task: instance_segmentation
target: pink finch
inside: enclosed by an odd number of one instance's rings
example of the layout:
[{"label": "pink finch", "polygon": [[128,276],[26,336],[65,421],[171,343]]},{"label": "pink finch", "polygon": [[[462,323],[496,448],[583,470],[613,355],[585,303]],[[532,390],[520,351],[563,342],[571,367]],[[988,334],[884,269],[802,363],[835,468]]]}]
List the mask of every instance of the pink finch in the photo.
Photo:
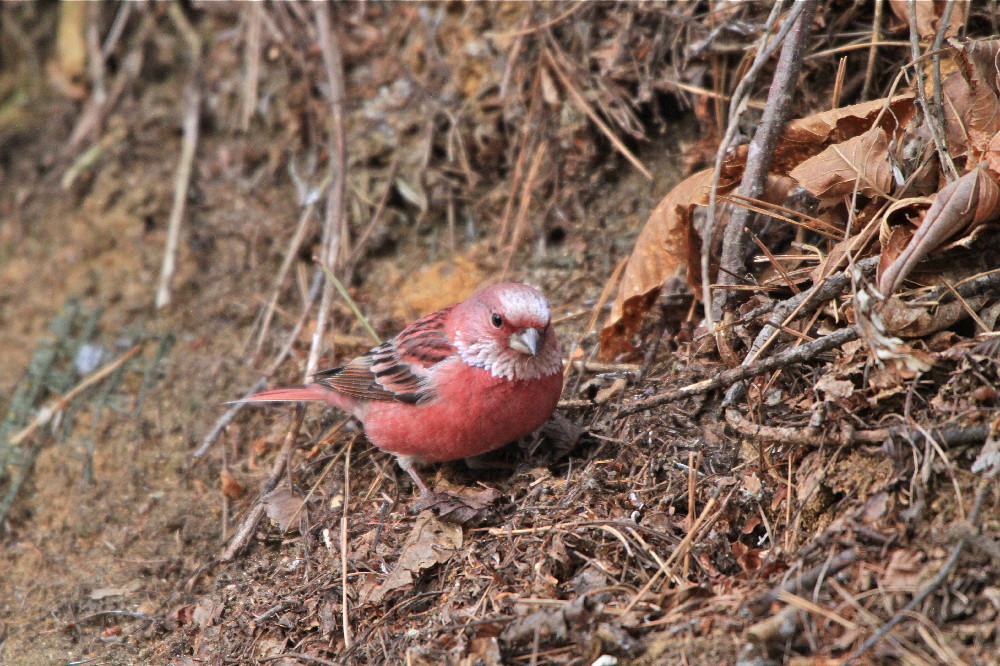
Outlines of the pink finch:
[{"label": "pink finch", "polygon": [[539,428],[554,411],[562,390],[562,364],[559,341],[551,325],[549,304],[537,290],[524,284],[505,282],[487,287],[460,303],[439,310],[413,322],[394,338],[341,366],[316,373],[312,384],[266,391],[247,398],[246,402],[291,401],[322,401],[350,413],[362,422],[370,443],[395,455],[401,467],[411,476],[425,498],[432,494],[415,469],[416,463],[449,461],[492,451]]}]

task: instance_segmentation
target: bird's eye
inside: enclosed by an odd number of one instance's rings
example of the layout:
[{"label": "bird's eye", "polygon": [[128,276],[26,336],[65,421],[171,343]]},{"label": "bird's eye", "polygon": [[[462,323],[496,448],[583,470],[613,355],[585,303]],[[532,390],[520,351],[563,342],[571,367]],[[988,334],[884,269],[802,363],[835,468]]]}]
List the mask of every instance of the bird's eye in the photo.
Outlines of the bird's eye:
[{"label": "bird's eye", "polygon": [[500,328],[503,326],[503,318],[498,313],[493,313],[491,321],[495,328]]}]

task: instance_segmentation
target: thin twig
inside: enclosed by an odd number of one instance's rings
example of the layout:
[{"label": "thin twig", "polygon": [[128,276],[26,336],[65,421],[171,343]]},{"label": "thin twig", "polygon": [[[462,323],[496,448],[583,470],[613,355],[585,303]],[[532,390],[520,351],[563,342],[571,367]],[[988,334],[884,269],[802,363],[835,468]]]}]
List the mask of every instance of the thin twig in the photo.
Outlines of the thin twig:
[{"label": "thin twig", "polygon": [[[820,308],[823,304],[836,297],[850,286],[850,277],[847,271],[842,271],[815,284],[809,289],[775,306],[767,323],[758,334],[747,353],[741,365],[752,365],[766,349],[793,320],[802,316],[808,316]],[[729,389],[722,404],[724,408],[739,399],[745,387],[740,382]],[[864,276],[874,273],[880,257],[871,257],[858,262],[857,266]]]},{"label": "thin twig", "polygon": [[167,12],[190,49],[190,74],[185,89],[185,109],[181,152],[174,184],[174,195],[168,225],[167,238],[155,300],[155,306],[158,310],[170,303],[172,282],[175,272],[181,225],[193,171],[193,163],[199,137],[199,123],[201,99],[201,45],[196,33],[177,4],[170,4]]},{"label": "thin twig", "polygon": [[608,139],[616,149],[637,169],[649,180],[653,180],[653,176],[638,158],[634,155],[591,107],[583,96],[577,89],[568,75],[559,65],[550,51],[546,47],[544,54],[553,71],[563,84],[576,104],[590,119]]},{"label": "thin twig", "polygon": [[361,311],[359,307],[339,279],[325,266],[321,265],[320,267],[328,278],[333,284],[340,295],[345,301],[352,312],[372,339],[377,346],[383,342],[380,337],[375,331]]},{"label": "thin twig", "polygon": [[727,425],[745,438],[780,442],[789,446],[802,445],[818,446],[823,445],[842,445],[854,443],[880,444],[889,439],[902,438],[918,443],[928,435],[932,436],[935,442],[939,442],[947,446],[953,446],[984,442],[990,434],[989,425],[965,426],[952,426],[934,429],[922,428],[918,429],[902,426],[887,427],[870,430],[856,430],[849,428],[844,428],[838,431],[825,431],[818,427],[787,427],[757,424],[747,419],[735,408],[728,408],[725,413]]},{"label": "thin twig", "polygon": [[[921,55],[918,29],[916,19],[917,11],[916,0],[909,0],[908,6],[911,54],[912,63],[916,79],[916,91],[918,103],[923,113],[924,119],[932,138],[946,176],[949,181],[954,181],[959,175],[947,147],[943,134],[943,118],[939,121],[939,117],[926,95],[924,72],[920,65]],[[949,1],[946,6],[946,10],[952,5]]]},{"label": "thin twig", "polygon": [[[128,85],[138,78],[144,59],[144,42],[155,24],[148,12],[143,17],[141,25],[133,41],[134,46],[124,56],[110,91],[101,98],[96,95],[91,95],[86,109],[80,115],[66,143],[66,152],[74,152],[85,139],[95,134]],[[99,58],[106,73],[105,63],[121,37],[133,3],[123,3],[102,46]]]},{"label": "thin twig", "polygon": [[[791,109],[791,104],[809,35],[813,14],[817,4],[816,0],[798,2],[786,22],[793,23],[784,42],[769,92],[766,106],[757,129],[751,141],[741,183],[738,190],[741,196],[753,199],[762,199],[774,153]],[[719,282],[725,286],[736,285],[745,269],[744,259],[750,210],[738,207],[731,215],[723,235]],[[721,300],[715,305],[716,314],[721,314],[729,298],[729,292],[723,291]]]},{"label": "thin twig", "polygon": [[[318,198],[312,197],[301,214],[298,223],[273,284],[272,291],[263,315],[259,333],[250,359],[254,359],[259,355],[265,339],[286,279],[300,248],[308,229],[307,223],[312,217]],[[331,182],[332,174],[328,173],[317,189],[318,192],[323,192]]]},{"label": "thin twig", "polygon": [[[848,666],[880,641],[894,627],[906,618],[943,584],[955,567],[962,553],[967,541],[963,539],[953,546],[947,560],[932,580],[911,599],[903,608],[898,611],[857,649],[853,652],[842,662],[842,666]],[[992,479],[982,479],[977,490],[973,509],[968,522],[974,529],[978,529],[979,515],[986,495],[993,484]]]},{"label": "thin twig", "polygon": [[710,260],[712,249],[716,216],[718,189],[723,165],[731,144],[740,126],[739,121],[748,103],[750,87],[755,84],[757,76],[763,66],[782,42],[801,8],[797,6],[793,7],[792,13],[779,30],[778,34],[769,45],[766,41],[777,18],[780,14],[784,3],[779,1],[773,5],[763,30],[753,63],[737,85],[732,95],[726,131],[716,153],[708,205],[702,237],[701,271],[702,275],[702,299],[709,330],[714,330],[714,321],[710,274]]},{"label": "thin twig", "polygon": [[245,549],[265,512],[265,507],[262,498],[275,489],[283,474],[294,450],[294,445],[305,416],[305,408],[302,404],[298,404],[294,407],[292,422],[287,433],[281,449],[273,464],[268,478],[262,487],[256,503],[241,524],[229,545],[221,557],[222,562],[230,561]]},{"label": "thin twig", "polygon": [[395,190],[395,183],[401,162],[398,153],[394,158],[386,177],[386,186],[377,206],[363,232],[357,236],[349,258],[346,263],[345,275],[353,275],[358,262],[362,259],[362,253],[369,238],[373,232],[387,206],[390,196]]},{"label": "thin twig", "polygon": [[872,34],[870,43],[864,83],[860,96],[860,101],[867,101],[873,78],[876,58],[881,35],[881,26],[882,16],[885,0],[876,0],[875,4],[872,28]]},{"label": "thin twig", "polygon": [[345,649],[350,648],[352,638],[349,620],[347,555],[348,549],[348,519],[350,495],[350,477],[351,455],[354,439],[352,437],[346,448],[344,467],[344,477],[343,502],[340,525],[340,545],[342,606],[342,629]]},{"label": "thin twig", "polygon": [[[331,27],[328,4],[322,2],[316,6],[314,17],[317,37],[329,85],[331,119],[328,146],[330,157],[330,168],[333,178],[328,193],[326,219],[324,224],[322,250],[318,262],[335,272],[339,268],[341,255],[346,251],[347,232],[344,205],[345,177],[347,165],[346,142],[344,131],[344,104],[345,92],[343,76],[343,59],[336,32]],[[323,343],[327,318],[333,295],[333,281],[326,281],[323,285],[320,305],[305,372],[306,379],[316,372]]]},{"label": "thin twig", "polygon": [[[245,393],[244,397],[248,397],[266,386],[266,380],[275,373],[290,353],[319,295],[320,287],[322,283],[322,272],[317,270],[312,285],[304,303],[302,311],[298,320],[286,337],[286,342],[259,379],[255,383],[251,389]],[[234,401],[232,408],[222,415],[216,422],[204,438],[200,446],[192,455],[197,458],[202,457],[216,440],[223,430],[248,403]]]},{"label": "thin twig", "polygon": [[[247,404],[243,402],[235,402],[215,423],[204,438],[198,449],[191,454],[193,458],[199,458],[205,455],[213,443],[214,443],[221,433],[232,421],[240,410]],[[262,378],[257,380],[253,386],[244,394],[241,400],[245,399],[260,391],[266,387],[266,380]]]},{"label": "thin twig", "polygon": [[776,588],[749,602],[746,607],[755,615],[759,615],[767,611],[772,603],[777,600],[782,592],[799,593],[815,586],[825,577],[834,575],[860,559],[859,554],[853,549],[849,549],[826,560],[821,564],[798,575],[786,581]]},{"label": "thin twig", "polygon": [[[932,56],[932,96],[933,102],[931,109],[934,115],[934,121],[937,125],[941,135],[946,138],[943,93],[941,71],[941,52],[945,36],[950,26],[950,22],[955,0],[947,0],[940,21],[931,50]],[[953,171],[954,177],[958,175],[950,154],[946,153],[947,164]]]},{"label": "thin twig", "polygon": [[682,540],[649,580],[622,611],[623,615],[629,612],[649,591],[658,579],[661,574],[668,579],[672,574],[679,556],[687,553],[698,531],[707,520],[717,504],[716,498],[712,497],[706,504],[701,513]]},{"label": "thin twig", "polygon": [[101,7],[100,3],[91,3],[87,9],[87,19],[85,36],[86,40],[88,64],[90,68],[90,74],[92,85],[92,99],[94,104],[102,107],[107,98],[105,59],[101,50],[99,31],[99,23]]},{"label": "thin twig", "polygon": [[510,236],[505,260],[501,273],[501,280],[508,273],[514,255],[519,243],[529,212],[535,183],[542,160],[548,151],[547,142],[541,141],[536,147],[535,153],[522,186],[518,205],[518,209]]},{"label": "thin twig", "polygon": [[247,10],[247,21],[246,36],[244,44],[244,58],[245,70],[242,91],[241,128],[245,133],[248,129],[257,104],[259,69],[261,53],[261,38],[262,16],[265,7],[263,3],[252,3]]},{"label": "thin twig", "polygon": [[299,318],[286,338],[285,344],[265,371],[264,376],[269,377],[275,373],[290,353],[302,330],[319,296],[324,283],[322,271],[318,270],[314,273],[313,279]]},{"label": "thin twig", "polygon": [[101,57],[106,61],[110,54],[115,49],[127,23],[133,4],[125,2],[120,4],[113,23],[106,36],[101,48]]},{"label": "thin twig", "polygon": [[851,326],[837,331],[829,335],[783,352],[748,366],[741,366],[717,373],[713,377],[678,389],[655,395],[649,398],[628,403],[617,413],[615,418],[621,418],[628,415],[646,411],[659,406],[716,389],[726,387],[736,382],[751,378],[779,368],[805,362],[824,352],[840,347],[845,343],[859,338],[858,326]]}]

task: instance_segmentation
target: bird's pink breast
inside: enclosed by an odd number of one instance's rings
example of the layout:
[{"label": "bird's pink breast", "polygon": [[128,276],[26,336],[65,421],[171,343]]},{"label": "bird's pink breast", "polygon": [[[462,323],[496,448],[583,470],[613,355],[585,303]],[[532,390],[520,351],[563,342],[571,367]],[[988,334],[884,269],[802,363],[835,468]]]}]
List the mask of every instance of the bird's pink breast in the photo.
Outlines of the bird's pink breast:
[{"label": "bird's pink breast", "polygon": [[437,462],[458,459],[491,451],[532,432],[541,426],[553,412],[561,394],[562,372],[532,380],[510,381],[493,377],[488,371],[467,365],[455,358],[435,370],[436,397],[427,403],[416,405],[393,402],[372,402],[367,405],[362,419],[369,441],[380,448],[397,455],[410,456],[424,462]]}]

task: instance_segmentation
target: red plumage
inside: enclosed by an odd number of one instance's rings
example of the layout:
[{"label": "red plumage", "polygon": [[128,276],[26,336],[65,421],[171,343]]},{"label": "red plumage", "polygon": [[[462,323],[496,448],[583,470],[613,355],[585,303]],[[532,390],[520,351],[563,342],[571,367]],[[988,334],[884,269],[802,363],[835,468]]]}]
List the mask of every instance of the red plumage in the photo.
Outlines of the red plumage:
[{"label": "red plumage", "polygon": [[500,283],[481,290],[462,303],[446,307],[413,322],[397,336],[340,367],[316,373],[313,384],[266,391],[247,398],[245,402],[297,401],[323,401],[360,419],[371,444],[394,454],[425,495],[430,492],[414,468],[415,463],[447,461],[486,453],[538,429],[554,411],[562,390],[562,362],[558,339],[550,323],[551,315],[548,303],[538,291],[520,283]]}]

